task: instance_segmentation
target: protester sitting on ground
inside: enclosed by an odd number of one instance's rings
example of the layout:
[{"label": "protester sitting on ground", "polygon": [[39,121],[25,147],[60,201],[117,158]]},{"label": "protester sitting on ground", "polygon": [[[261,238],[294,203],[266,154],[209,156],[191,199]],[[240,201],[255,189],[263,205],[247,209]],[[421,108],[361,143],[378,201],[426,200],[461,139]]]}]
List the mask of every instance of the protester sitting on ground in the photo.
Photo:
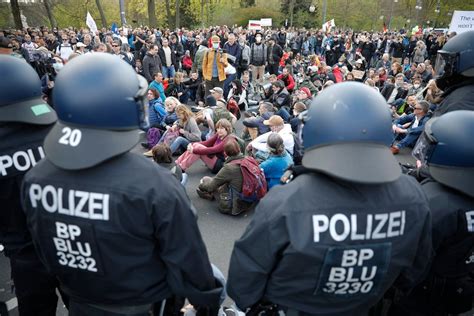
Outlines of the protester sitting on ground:
[{"label": "protester sitting on ground", "polygon": [[226,103],[220,102],[216,100],[213,95],[209,95],[206,99],[206,105],[210,106],[207,110],[206,108],[203,113],[209,129],[206,134],[208,138],[215,134],[216,130],[216,124],[219,120],[224,119],[228,120],[232,125],[232,130],[234,130],[234,126],[238,119],[231,113],[227,109]]},{"label": "protester sitting on ground", "polygon": [[180,72],[176,72],[173,79],[169,84],[166,90],[165,91],[166,96],[172,96],[178,99],[181,103],[186,104],[189,97],[189,95],[186,87],[184,83],[183,84],[184,77],[184,73]]},{"label": "protester sitting on ground", "polygon": [[289,92],[286,89],[283,82],[280,80],[276,80],[278,81],[273,82],[271,87],[273,91],[273,94],[270,102],[272,102],[274,106],[277,110],[276,114],[280,115],[285,121],[288,121],[290,116],[289,111],[290,111],[291,99]]},{"label": "protester sitting on ground", "polygon": [[264,124],[270,126],[271,131],[261,135],[248,144],[247,151],[260,161],[267,160],[269,153],[267,143],[268,138],[272,132],[277,133],[282,137],[284,144],[286,150],[293,156],[294,143],[294,139],[291,128],[290,124],[285,124],[282,118],[277,115],[272,115],[269,119],[264,121]]},{"label": "protester sitting on ground", "polygon": [[170,170],[173,175],[184,185],[186,184],[187,180],[187,176],[184,172],[183,174],[181,169],[177,167],[172,158],[172,154],[170,148],[167,144],[161,143],[153,147],[152,151],[151,151],[153,159],[156,163],[165,168]]},{"label": "protester sitting on ground", "polygon": [[424,101],[425,100],[431,104],[437,105],[441,102],[442,98],[443,92],[442,90],[438,88],[437,84],[435,79],[431,79],[428,83],[427,85],[427,89],[423,92],[424,97]]},{"label": "protester sitting on ground", "polygon": [[[180,103],[175,110],[178,119],[166,132],[162,137],[161,143],[165,143],[169,145],[172,156],[178,152],[182,152],[187,149],[188,144],[192,142],[196,142],[201,140],[201,132],[197,124],[193,114],[188,107]],[[151,156],[152,151],[143,153],[146,156]]]},{"label": "protester sitting on ground", "polygon": [[238,215],[248,210],[252,205],[252,203],[242,200],[239,195],[242,191],[243,177],[240,165],[232,163],[231,162],[244,158],[244,155],[241,153],[239,145],[235,140],[228,140],[224,146],[224,152],[227,157],[222,168],[214,177],[210,177],[206,176],[202,178],[196,191],[201,198],[212,200],[216,198],[218,202],[218,208],[221,213],[232,215]]},{"label": "protester sitting on ground", "polygon": [[178,119],[176,114],[175,111],[176,106],[180,104],[179,100],[178,100],[174,97],[167,97],[165,101],[165,106],[166,114],[161,125],[163,129],[167,129],[171,127],[177,119]]},{"label": "protester sitting on ground", "polygon": [[284,84],[286,89],[289,93],[292,93],[296,85],[295,86],[295,81],[292,74],[291,75],[290,68],[292,67],[287,66],[285,67],[284,67],[281,74],[277,76],[277,79],[283,81]]},{"label": "protester sitting on ground", "polygon": [[198,88],[202,81],[198,76],[197,72],[191,72],[190,75],[189,80],[185,81],[184,83],[187,89],[189,96],[190,99],[197,104],[199,100],[198,101],[197,94]]},{"label": "protester sitting on ground", "polygon": [[166,98],[165,92],[163,84],[163,76],[160,72],[156,72],[153,76],[154,80],[150,82],[149,87],[150,89],[153,88],[158,91],[161,99],[164,102]]},{"label": "protester sitting on ground", "polygon": [[290,122],[291,128],[294,133],[297,133],[302,123],[302,119],[300,115],[300,114],[304,112],[308,109],[304,103],[302,102],[296,102],[293,108],[292,112],[292,116],[290,120]]},{"label": "protester sitting on ground", "polygon": [[399,101],[393,104],[391,108],[392,110],[392,115],[394,119],[397,119],[403,116],[408,115],[413,113],[413,110],[416,104],[417,98],[415,95],[409,95],[406,99],[406,100],[399,99]]},{"label": "protester sitting on ground", "polygon": [[221,168],[225,159],[224,146],[229,139],[235,139],[232,133],[232,125],[227,119],[221,119],[216,124],[216,132],[212,137],[205,141],[190,143],[187,147],[187,151],[180,156],[176,161],[176,164],[185,172],[197,161],[201,159],[211,171],[213,173],[217,173]]},{"label": "protester sitting on ground", "polygon": [[409,115],[402,116],[393,123],[392,129],[396,137],[395,139],[400,141],[391,147],[391,150],[394,155],[399,153],[400,149],[406,147],[413,147],[423,131],[425,123],[431,118],[427,115],[429,110],[429,103],[423,100],[417,102],[414,108],[414,113]]},{"label": "protester sitting on ground", "polygon": [[163,105],[162,101],[157,90],[152,88],[147,91],[147,97],[149,102],[148,109],[148,115],[150,127],[160,127],[162,123],[164,118],[167,114],[166,110]]},{"label": "protester sitting on ground", "polygon": [[387,82],[381,93],[387,101],[387,103],[391,105],[394,104],[396,100],[401,99],[405,99],[408,93],[408,89],[405,89],[404,80],[404,75],[402,74],[398,74],[395,78],[395,83],[393,84]]},{"label": "protester sitting on ground", "polygon": [[229,91],[228,98],[227,97],[228,102],[232,99],[234,99],[237,103],[241,111],[246,111],[248,108],[247,93],[245,89],[243,89],[242,85],[240,80],[236,79],[231,82],[231,87]]},{"label": "protester sitting on ground", "polygon": [[297,102],[301,102],[308,108],[310,107],[312,100],[313,102],[312,94],[309,88],[305,87],[303,87],[296,91],[295,96],[296,94],[296,99],[295,103]]},{"label": "protester sitting on ground", "polygon": [[252,141],[254,139],[258,136],[266,133],[270,131],[269,126],[264,124],[264,121],[269,119],[270,117],[274,115],[274,108],[272,103],[266,102],[262,102],[259,107],[258,114],[260,115],[247,118],[243,120],[244,129],[243,132],[243,139],[247,139],[247,133],[250,137]]},{"label": "protester sitting on ground", "polygon": [[269,157],[259,165],[264,172],[267,183],[268,189],[269,190],[274,186],[280,184],[280,180],[284,172],[293,164],[293,160],[291,156],[285,148],[282,137],[276,133],[271,133],[267,140],[267,148],[269,153]]}]

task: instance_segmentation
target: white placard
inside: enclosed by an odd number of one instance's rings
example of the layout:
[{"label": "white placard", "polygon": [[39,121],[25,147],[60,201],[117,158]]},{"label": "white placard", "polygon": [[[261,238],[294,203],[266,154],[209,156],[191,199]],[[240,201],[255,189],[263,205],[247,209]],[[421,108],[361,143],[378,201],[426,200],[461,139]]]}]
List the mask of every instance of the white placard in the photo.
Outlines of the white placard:
[{"label": "white placard", "polygon": [[248,29],[251,30],[261,30],[262,25],[261,24],[261,20],[249,20],[249,25]]},{"label": "white placard", "polygon": [[457,34],[472,30],[474,30],[474,11],[454,11],[451,22],[449,30],[449,32],[456,32]]},{"label": "white placard", "polygon": [[272,19],[270,18],[263,18],[260,20],[261,26],[266,26],[264,27],[270,26],[271,28],[272,24]]}]

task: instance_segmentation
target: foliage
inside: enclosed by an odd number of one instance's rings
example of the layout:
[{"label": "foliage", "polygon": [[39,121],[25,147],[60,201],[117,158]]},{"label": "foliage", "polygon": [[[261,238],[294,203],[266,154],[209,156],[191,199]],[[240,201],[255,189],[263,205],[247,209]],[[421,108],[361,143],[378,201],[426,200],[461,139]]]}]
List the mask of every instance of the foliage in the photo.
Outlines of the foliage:
[{"label": "foliage", "polygon": [[[357,30],[369,30],[382,31],[383,23],[390,24],[392,29],[410,28],[418,23],[425,27],[429,26],[448,27],[454,10],[462,10],[469,11],[474,10],[474,2],[463,0],[441,0],[440,14],[434,13],[438,0],[423,0],[423,9],[419,11],[415,10],[416,0],[399,0],[395,3],[391,0],[327,0],[326,20],[335,19],[336,26],[340,28],[351,28]],[[249,19],[272,18],[275,26],[280,26],[285,19],[290,17],[288,13],[290,0],[180,0],[180,25],[188,27],[195,27],[203,25],[247,25]],[[71,26],[76,27],[85,27],[85,19],[88,10],[96,21],[97,25],[101,26],[100,15],[94,0],[51,0],[54,15],[60,28]],[[307,28],[322,27],[322,4],[324,0],[293,0],[295,5],[293,24],[298,27],[303,26]],[[148,25],[147,0],[126,0],[126,17],[128,24],[135,26]],[[34,2],[19,2],[20,7],[30,26],[50,25],[42,1]],[[153,27],[168,27],[172,28],[175,20],[175,0],[170,0],[171,22],[169,26],[164,0],[155,0],[156,6],[155,11],[158,22]],[[117,0],[101,0],[105,15],[109,25],[113,22],[120,24],[119,6]],[[0,28],[14,27],[10,4],[6,3],[0,3]],[[313,3],[318,11],[310,14],[309,7]],[[201,15],[201,6],[204,2],[203,15]]]}]

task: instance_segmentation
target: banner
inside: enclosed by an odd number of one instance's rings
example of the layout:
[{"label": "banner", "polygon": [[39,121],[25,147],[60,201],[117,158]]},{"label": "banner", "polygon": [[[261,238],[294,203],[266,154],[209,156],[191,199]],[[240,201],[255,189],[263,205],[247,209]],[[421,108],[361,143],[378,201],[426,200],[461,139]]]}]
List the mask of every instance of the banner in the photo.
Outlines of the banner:
[{"label": "banner", "polygon": [[272,19],[270,18],[263,18],[260,20],[261,26],[271,27],[272,25]]},{"label": "banner", "polygon": [[335,23],[334,19],[332,19],[328,21],[322,25],[323,32],[330,31],[331,29],[331,28],[335,27]]},{"label": "banner", "polygon": [[249,20],[249,24],[248,29],[251,30],[261,30],[262,26],[261,24],[261,20]]},{"label": "banner", "polygon": [[97,31],[97,26],[93,18],[90,14],[91,13],[87,12],[86,23],[86,24],[93,34],[95,35]]},{"label": "banner", "polygon": [[462,33],[467,31],[474,30],[474,11],[454,11],[449,29],[449,32],[455,32],[458,34]]}]

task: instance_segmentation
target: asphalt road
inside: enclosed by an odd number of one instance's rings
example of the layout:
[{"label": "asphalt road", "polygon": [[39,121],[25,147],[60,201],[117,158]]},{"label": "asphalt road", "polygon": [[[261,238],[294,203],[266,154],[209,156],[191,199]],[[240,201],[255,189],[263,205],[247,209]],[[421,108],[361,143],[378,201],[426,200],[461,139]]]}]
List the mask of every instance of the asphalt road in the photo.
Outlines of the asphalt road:
[{"label": "asphalt road", "polygon": [[[220,214],[217,210],[216,202],[213,202],[199,198],[195,190],[201,178],[206,175],[210,175],[209,171],[200,160],[188,170],[189,180],[186,189],[191,200],[198,212],[198,223],[204,240],[206,244],[210,259],[226,276],[228,271],[229,261],[234,242],[241,236],[252,217],[254,211],[235,217]],[[8,261],[2,253],[0,256],[0,302],[7,302],[7,306],[10,311],[9,315],[18,315],[16,299],[12,293],[11,289],[10,272]],[[409,162],[413,163],[413,160],[407,151],[403,151],[396,157],[403,163]],[[58,308],[57,315],[67,315],[67,311],[62,304],[58,304]],[[141,154],[145,150],[139,145],[132,150]],[[226,305],[231,302],[228,298]],[[239,125],[236,130],[241,130]]]}]

